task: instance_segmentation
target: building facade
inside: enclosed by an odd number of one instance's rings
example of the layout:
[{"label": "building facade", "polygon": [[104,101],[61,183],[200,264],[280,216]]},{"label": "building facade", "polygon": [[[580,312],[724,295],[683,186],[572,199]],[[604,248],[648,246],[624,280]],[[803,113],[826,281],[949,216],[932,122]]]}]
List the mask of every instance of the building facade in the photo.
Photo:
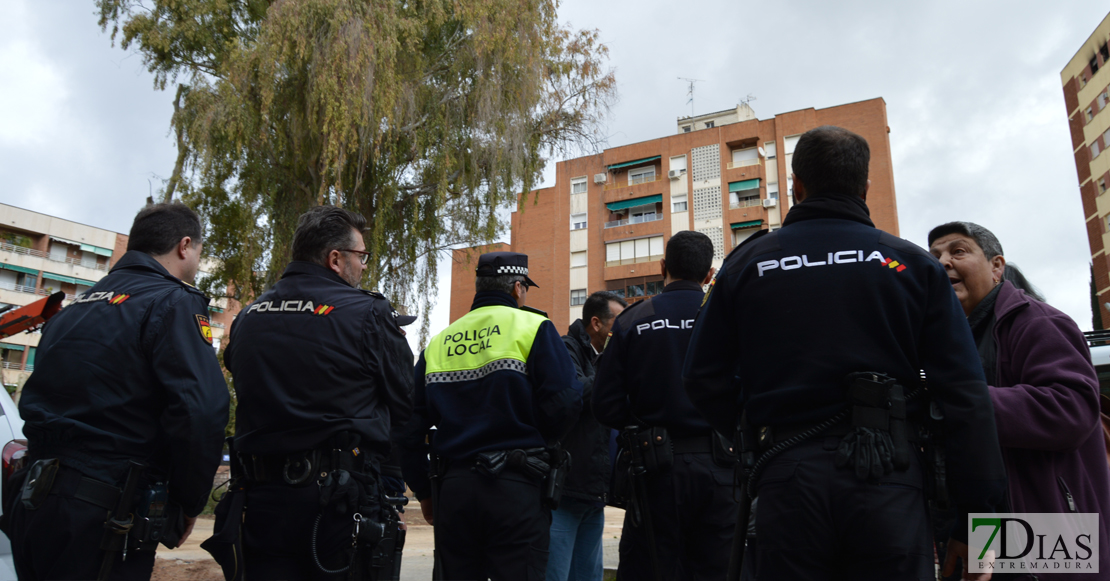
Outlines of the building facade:
[{"label": "building facade", "polygon": [[[798,138],[807,130],[824,125],[841,126],[863,136],[871,146],[869,207],[876,226],[898,236],[898,223],[885,103],[879,98],[825,109],[803,109],[760,121],[745,103],[731,110],[678,119],[676,134],[557,163],[555,185],[523,195],[511,221],[511,243],[500,248],[529,254],[530,277],[541,286],[528,292],[528,305],[545,311],[562,332],[581,315],[581,306],[591,292],[610,289],[633,303],[660,292],[663,286],[659,263],[670,235],[690,229],[705,233],[714,243],[714,266],[719,266],[730,250],[760,229],[778,229],[794,201],[790,163]],[[450,317],[452,321],[465,314],[470,302],[455,298],[472,296],[475,248],[455,251]]]},{"label": "building facade", "polygon": [[1110,261],[1106,250],[1110,245],[1110,196],[1104,196],[1110,184],[1110,156],[1105,152],[1110,146],[1110,114],[1104,111],[1110,104],[1110,50],[1110,14],[1108,14],[1061,72],[1061,78],[1078,178],[1078,182],[1090,248],[1096,293],[1100,307],[1095,315],[1105,322],[1110,322]]},{"label": "building facade", "polygon": [[[114,264],[126,251],[128,235],[98,228],[0,203],[0,308],[24,306],[59,291],[66,293],[65,305],[90,288],[106,275]],[[36,331],[17,334],[0,340],[0,358],[3,382],[8,388],[21,387],[34,368],[35,353],[41,333]],[[225,330],[238,310],[233,303],[229,309],[228,299],[217,299],[209,307],[215,347],[219,349]]]}]

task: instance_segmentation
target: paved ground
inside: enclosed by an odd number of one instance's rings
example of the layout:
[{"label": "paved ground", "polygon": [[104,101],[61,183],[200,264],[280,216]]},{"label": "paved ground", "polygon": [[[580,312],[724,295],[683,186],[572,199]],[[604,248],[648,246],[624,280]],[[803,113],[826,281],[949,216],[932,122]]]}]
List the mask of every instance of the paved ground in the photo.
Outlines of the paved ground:
[{"label": "paved ground", "polygon": [[[213,519],[201,517],[198,521],[190,538],[183,547],[171,551],[160,546],[153,581],[220,581],[223,577],[220,568],[199,545],[212,534]],[[427,581],[431,579],[433,559],[433,529],[419,518],[419,509],[409,511],[406,515],[409,524],[402,565],[402,581]],[[606,507],[606,521],[603,537],[604,567],[615,569],[618,561],[618,546],[623,520],[623,510]]]}]

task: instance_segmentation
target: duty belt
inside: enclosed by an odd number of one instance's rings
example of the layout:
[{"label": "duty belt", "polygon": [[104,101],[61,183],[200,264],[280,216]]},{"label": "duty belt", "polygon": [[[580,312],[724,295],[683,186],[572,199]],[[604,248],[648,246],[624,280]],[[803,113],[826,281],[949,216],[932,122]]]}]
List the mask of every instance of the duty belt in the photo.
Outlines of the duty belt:
[{"label": "duty belt", "polygon": [[674,454],[708,454],[712,453],[714,443],[711,435],[684,438],[672,437],[672,446]]},{"label": "duty belt", "polygon": [[61,465],[48,494],[74,498],[107,510],[113,510],[118,502],[122,491],[117,487],[83,475],[78,470]]},{"label": "duty belt", "polygon": [[323,476],[334,470],[348,470],[358,472],[366,472],[366,462],[354,451],[340,451],[336,455],[332,449],[321,449],[301,453],[289,454],[262,455],[238,453],[238,460],[248,481],[254,483],[273,483],[282,482],[292,485],[301,485],[310,482],[314,477]]}]

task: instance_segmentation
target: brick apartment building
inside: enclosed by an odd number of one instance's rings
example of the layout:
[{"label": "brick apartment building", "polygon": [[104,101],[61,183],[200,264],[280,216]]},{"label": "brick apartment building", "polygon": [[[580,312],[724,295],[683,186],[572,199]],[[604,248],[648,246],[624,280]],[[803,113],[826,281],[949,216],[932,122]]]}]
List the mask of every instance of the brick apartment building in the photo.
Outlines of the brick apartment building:
[{"label": "brick apartment building", "polygon": [[600,289],[620,293],[633,302],[661,292],[660,259],[670,235],[683,230],[703,231],[713,242],[716,267],[737,244],[761,229],[777,229],[794,201],[790,165],[797,139],[807,130],[824,125],[838,125],[861,135],[871,144],[870,189],[867,202],[876,226],[898,236],[898,220],[885,103],[880,97],[875,99],[822,109],[809,108],[759,120],[747,104],[715,113],[678,119],[676,135],[604,150],[599,154],[559,162],[556,166],[556,184],[524,195],[511,220],[511,243],[454,251],[450,317],[453,322],[468,311],[474,290],[475,257],[483,251],[508,250],[529,254],[530,277],[541,286],[528,292],[528,305],[548,312],[553,322],[562,333],[578,318],[587,295]]},{"label": "brick apartment building", "polygon": [[1103,306],[1094,313],[1105,322],[1110,322],[1110,260],[1106,250],[1110,245],[1110,196],[1104,196],[1110,183],[1110,156],[1105,152],[1110,146],[1110,114],[1104,111],[1110,104],[1110,50],[1110,13],[1096,28],[1061,72],[1063,91],[1067,110],[1084,216],[1088,235],[1098,303]]},{"label": "brick apartment building", "polygon": [[[82,224],[0,203],[0,308],[26,305],[59,291],[66,292],[65,305],[106,276],[113,264],[125,253],[128,240],[127,235]],[[34,369],[35,353],[41,332],[15,334],[0,341],[0,361],[4,386],[21,386]],[[215,348],[219,349],[227,327],[238,311],[238,305],[227,299],[213,300],[209,308]]]}]

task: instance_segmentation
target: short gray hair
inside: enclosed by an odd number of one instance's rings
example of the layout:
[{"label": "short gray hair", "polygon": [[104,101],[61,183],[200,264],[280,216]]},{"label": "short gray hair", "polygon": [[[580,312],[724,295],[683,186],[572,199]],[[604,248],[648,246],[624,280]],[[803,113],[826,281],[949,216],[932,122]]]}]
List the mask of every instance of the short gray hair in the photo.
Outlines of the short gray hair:
[{"label": "short gray hair", "polygon": [[980,248],[988,260],[992,259],[997,256],[1005,256],[1002,247],[996,236],[989,230],[975,223],[959,221],[954,221],[935,227],[928,233],[928,243],[929,247],[938,239],[951,234],[959,234],[972,239]]},{"label": "short gray hair", "polygon": [[476,277],[475,285],[476,292],[493,291],[501,291],[510,294],[514,288],[516,282],[525,283],[525,276],[513,274],[514,275],[482,276]]}]

